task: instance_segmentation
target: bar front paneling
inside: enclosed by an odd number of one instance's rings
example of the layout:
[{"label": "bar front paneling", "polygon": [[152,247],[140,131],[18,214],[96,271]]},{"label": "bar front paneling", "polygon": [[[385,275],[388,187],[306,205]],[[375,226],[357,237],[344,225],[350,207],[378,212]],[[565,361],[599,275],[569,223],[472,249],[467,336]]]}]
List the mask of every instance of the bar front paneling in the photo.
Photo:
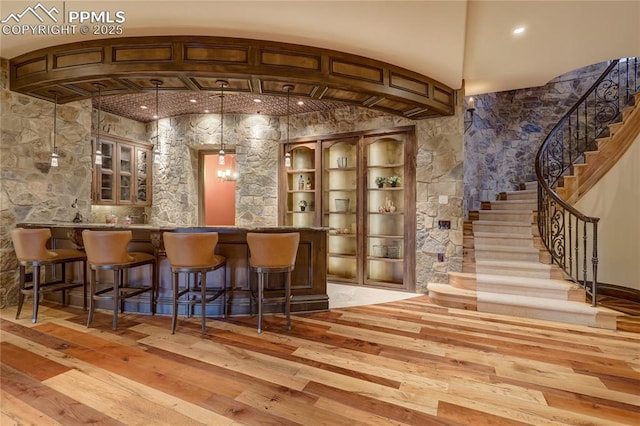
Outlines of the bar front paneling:
[{"label": "bar front paneling", "polygon": [[[328,298],[326,290],[326,228],[273,227],[265,228],[231,227],[206,227],[205,230],[218,232],[219,236],[216,253],[226,257],[227,261],[226,267],[208,275],[207,282],[214,284],[225,278],[228,291],[227,315],[247,315],[255,312],[251,307],[251,289],[256,290],[257,275],[249,269],[249,251],[246,239],[247,232],[300,232],[300,242],[296,259],[296,265],[292,275],[292,296],[291,308],[292,312],[306,312],[328,310]],[[129,251],[139,251],[155,254],[157,261],[158,291],[157,314],[171,314],[171,274],[169,262],[165,255],[162,237],[163,232],[171,232],[178,228],[143,225],[123,226],[108,224],[30,222],[18,224],[18,227],[33,228],[50,228],[52,232],[51,247],[62,248],[83,248],[82,233],[83,229],[132,230],[132,240],[129,246]],[[125,312],[151,313],[147,295],[126,300]],[[149,284],[153,277],[148,268],[142,267],[126,276],[132,283]],[[275,274],[270,277],[266,284],[267,295],[275,295],[282,292],[284,281],[282,276]],[[222,305],[215,302],[207,306],[207,316],[218,316],[222,314]],[[76,306],[82,306],[82,290],[71,291],[69,303]],[[282,303],[268,303],[264,305],[265,312],[282,312]],[[110,274],[99,275],[99,282],[110,283],[111,278]],[[76,269],[66,271],[76,279],[80,279],[80,271]],[[99,303],[98,308],[112,309],[109,302]],[[47,299],[60,302],[58,294],[47,295]],[[181,305],[179,315],[186,315],[185,307]],[[191,314],[197,315],[201,314],[197,305]]]}]

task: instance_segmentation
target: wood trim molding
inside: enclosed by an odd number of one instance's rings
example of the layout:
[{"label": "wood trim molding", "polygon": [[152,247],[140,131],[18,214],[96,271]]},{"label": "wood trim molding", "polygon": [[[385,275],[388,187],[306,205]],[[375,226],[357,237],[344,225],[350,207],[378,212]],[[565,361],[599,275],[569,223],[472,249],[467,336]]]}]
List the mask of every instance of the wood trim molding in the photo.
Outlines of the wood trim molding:
[{"label": "wood trim molding", "polygon": [[294,84],[293,95],[319,100],[330,100],[348,103],[414,119],[455,115],[455,90],[429,77],[380,61],[336,51],[300,45],[249,39],[195,36],[160,36],[112,38],[60,45],[31,52],[10,60],[10,90],[53,102],[53,93],[58,93],[58,102],[63,103],[89,98],[97,94],[94,83],[104,84],[103,95],[126,94],[153,90],[152,78],[164,81],[160,90],[216,91],[218,78],[229,81],[228,91],[286,96],[285,84]]}]

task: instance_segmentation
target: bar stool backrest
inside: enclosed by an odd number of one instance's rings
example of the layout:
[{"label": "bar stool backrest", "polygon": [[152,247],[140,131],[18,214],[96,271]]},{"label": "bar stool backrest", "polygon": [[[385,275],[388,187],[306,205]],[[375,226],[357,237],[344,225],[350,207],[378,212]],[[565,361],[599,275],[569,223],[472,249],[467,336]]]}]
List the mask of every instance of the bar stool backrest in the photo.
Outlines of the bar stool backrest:
[{"label": "bar stool backrest", "polygon": [[48,250],[46,245],[51,236],[51,230],[47,228],[35,229],[15,228],[11,233],[14,247],[18,260],[23,261],[44,261],[57,258],[57,254]]},{"label": "bar stool backrest", "polygon": [[129,254],[127,248],[129,243],[132,238],[132,231],[102,231],[84,230],[82,234],[85,250],[87,255],[88,263],[96,265],[112,265],[125,264],[135,260]]},{"label": "bar stool backrest", "polygon": [[214,252],[218,241],[218,232],[203,232],[199,233],[189,232],[185,233],[177,232],[165,232],[163,235],[165,250],[170,263],[173,267],[205,267],[217,263],[216,256]]},{"label": "bar stool backrest", "polygon": [[247,241],[250,252],[250,266],[260,268],[280,268],[293,267],[295,263],[300,237],[300,233],[247,233]]}]

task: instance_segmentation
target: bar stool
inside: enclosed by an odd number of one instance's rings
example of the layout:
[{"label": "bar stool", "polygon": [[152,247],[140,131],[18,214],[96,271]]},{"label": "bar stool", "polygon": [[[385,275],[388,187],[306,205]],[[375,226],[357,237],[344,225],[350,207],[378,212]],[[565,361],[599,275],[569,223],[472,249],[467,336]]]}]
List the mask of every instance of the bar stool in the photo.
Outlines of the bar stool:
[{"label": "bar stool", "polygon": [[[19,291],[16,318],[18,320],[26,295],[33,295],[33,308],[32,323],[36,323],[38,311],[40,295],[49,292],[62,291],[62,306],[66,306],[66,290],[76,287],[83,286],[83,309],[86,309],[87,292],[86,265],[87,258],[85,253],[79,250],[71,249],[47,249],[46,245],[51,237],[51,230],[47,228],[39,229],[33,229],[15,228],[11,233],[14,248],[19,264]],[[81,261],[83,273],[82,283],[66,282],[66,264]],[[52,273],[53,281],[41,282],[41,268],[49,265],[54,268]],[[26,270],[28,266],[32,267],[33,280],[31,286],[26,285]],[[56,265],[62,265],[60,281],[56,279],[55,269]]]},{"label": "bar stool", "polygon": [[[113,330],[117,330],[118,306],[123,313],[126,299],[150,291],[150,310],[153,315],[156,310],[156,263],[155,256],[147,253],[137,252],[128,252],[127,247],[132,238],[132,231],[103,231],[83,230],[82,235],[90,270],[90,300],[87,327],[91,324],[95,308],[95,301],[103,299],[113,299]],[[136,267],[150,264],[152,273],[151,285],[135,287],[130,285],[124,278],[124,271]],[[97,271],[113,271],[113,284],[109,287],[97,291]]]},{"label": "bar stool", "polygon": [[[218,232],[165,232],[163,236],[165,251],[171,267],[172,275],[172,296],[173,306],[171,330],[173,335],[175,331],[179,304],[189,305],[189,309],[196,304],[201,304],[202,332],[206,332],[206,304],[222,297],[222,310],[224,318],[227,313],[226,288],[226,272],[220,288],[207,288],[207,273],[226,267],[226,258],[215,254],[215,250],[218,240]],[[179,284],[179,277],[181,273],[186,275],[186,285],[181,288]],[[192,288],[190,282],[190,275],[195,273],[198,279]]]},{"label": "bar stool", "polygon": [[[258,275],[258,333],[262,333],[262,322],[263,304],[265,300],[273,302],[283,301],[287,326],[291,330],[290,312],[291,290],[291,272],[294,268],[300,237],[300,233],[247,233],[247,241],[250,253],[249,263],[251,267]],[[272,273],[285,273],[285,297],[274,297],[266,299],[264,295],[264,287],[265,277]]]}]

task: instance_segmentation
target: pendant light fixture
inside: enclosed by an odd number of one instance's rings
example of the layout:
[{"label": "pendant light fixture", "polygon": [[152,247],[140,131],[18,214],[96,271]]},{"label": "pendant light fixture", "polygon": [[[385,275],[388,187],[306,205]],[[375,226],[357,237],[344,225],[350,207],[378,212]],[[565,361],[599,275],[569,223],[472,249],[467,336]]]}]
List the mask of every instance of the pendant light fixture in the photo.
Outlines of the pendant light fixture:
[{"label": "pendant light fixture", "polygon": [[153,159],[154,163],[158,164],[160,160],[160,151],[159,146],[160,142],[159,133],[159,86],[164,83],[158,79],[154,79],[150,81],[155,87],[155,114],[153,117],[155,120],[155,142],[153,145]]},{"label": "pendant light fixture", "polygon": [[[228,85],[228,82],[225,80],[218,80],[217,83],[221,89],[220,99],[221,97],[220,119],[221,123],[220,138],[220,148],[218,160],[218,164],[221,166],[225,165],[226,160],[225,159],[226,154],[224,150],[224,87]],[[238,177],[238,173],[232,170],[230,166],[224,170],[220,168],[217,173],[218,178],[223,181],[236,181]]]},{"label": "pendant light fixture", "polygon": [[224,80],[218,80],[217,83],[221,88],[220,101],[221,106],[220,113],[221,128],[220,139],[220,148],[218,162],[219,165],[225,165],[225,155],[223,138],[224,128],[224,87],[229,83]]},{"label": "pendant light fixture", "polygon": [[52,148],[51,161],[50,163],[51,167],[58,167],[58,157],[56,141],[57,133],[57,96],[58,96],[57,92],[53,92],[54,96],[54,114],[53,127],[52,144],[53,144]]},{"label": "pendant light fixture", "polygon": [[[286,133],[287,147],[284,149],[288,150],[289,138],[290,122],[290,93],[293,88],[293,85],[284,85],[283,87],[287,92],[287,128]],[[285,153],[285,167],[290,168],[292,163],[291,153],[288,151]]]},{"label": "pendant light fixture", "polygon": [[94,83],[94,87],[98,88],[98,97],[97,120],[96,124],[97,130],[95,145],[95,159],[94,161],[95,165],[102,165],[102,157],[100,136],[101,124],[101,91],[104,85],[100,83]]}]

